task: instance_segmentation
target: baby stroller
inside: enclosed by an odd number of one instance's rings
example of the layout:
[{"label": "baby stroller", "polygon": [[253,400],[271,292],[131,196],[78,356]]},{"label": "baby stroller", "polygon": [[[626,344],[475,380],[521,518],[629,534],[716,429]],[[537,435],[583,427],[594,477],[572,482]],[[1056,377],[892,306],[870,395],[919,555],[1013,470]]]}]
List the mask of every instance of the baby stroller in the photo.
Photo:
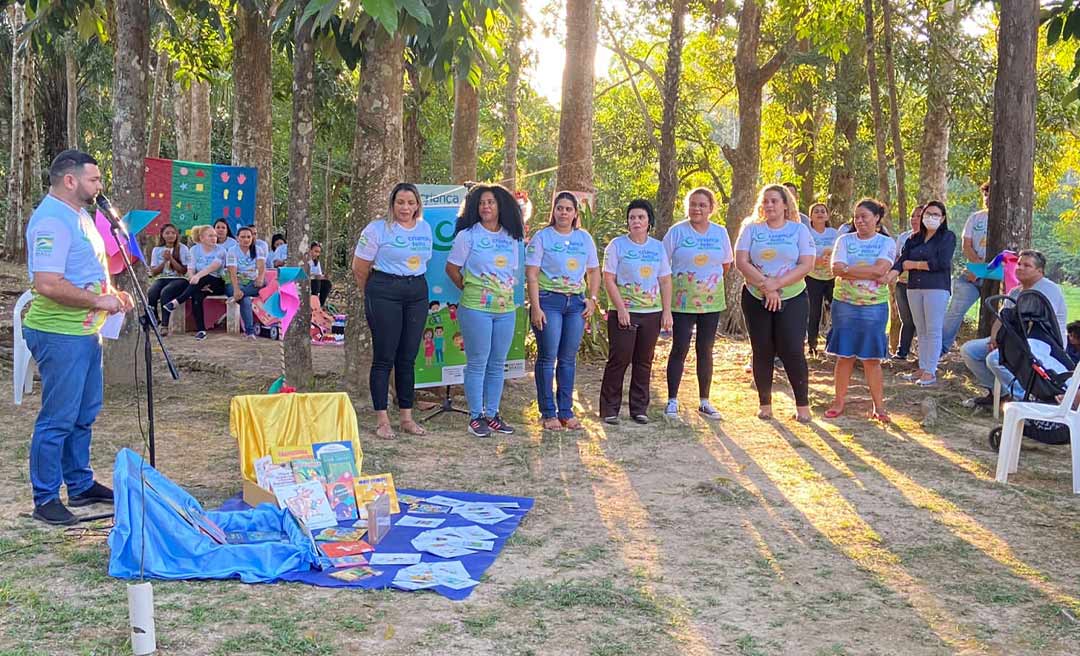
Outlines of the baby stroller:
[{"label": "baby stroller", "polygon": [[[1023,401],[1053,404],[1058,404],[1057,397],[1065,393],[1068,382],[1076,365],[1066,353],[1053,307],[1043,294],[1034,290],[1023,290],[1014,298],[998,294],[985,300],[985,304],[1001,324],[996,336],[1000,364],[1011,372],[1024,390]],[[1041,443],[1055,445],[1068,444],[1070,440],[1068,426],[1051,422],[1027,420],[1022,434]],[[1002,429],[999,425],[989,433],[989,443],[994,452],[999,449]]]}]

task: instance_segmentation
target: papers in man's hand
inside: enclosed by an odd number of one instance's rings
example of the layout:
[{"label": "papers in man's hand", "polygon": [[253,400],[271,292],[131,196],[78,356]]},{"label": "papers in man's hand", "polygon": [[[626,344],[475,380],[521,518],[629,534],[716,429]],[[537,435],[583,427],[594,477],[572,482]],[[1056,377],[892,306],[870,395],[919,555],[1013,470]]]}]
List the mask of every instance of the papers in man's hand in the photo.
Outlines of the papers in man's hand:
[{"label": "papers in man's hand", "polygon": [[112,339],[118,339],[127,313],[121,312],[108,315],[100,330],[100,334],[103,338]]},{"label": "papers in man's hand", "polygon": [[477,585],[478,581],[472,579],[468,572],[460,562],[455,561],[444,563],[421,563],[404,568],[397,572],[393,582],[395,586],[408,590],[415,590],[441,586],[457,589],[463,589]]}]

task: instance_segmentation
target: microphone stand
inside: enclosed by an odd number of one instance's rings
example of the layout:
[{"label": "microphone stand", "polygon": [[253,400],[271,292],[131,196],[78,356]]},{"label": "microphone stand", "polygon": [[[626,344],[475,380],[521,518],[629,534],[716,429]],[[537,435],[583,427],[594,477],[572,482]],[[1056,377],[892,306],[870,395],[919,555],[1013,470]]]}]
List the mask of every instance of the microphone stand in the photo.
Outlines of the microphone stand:
[{"label": "microphone stand", "polygon": [[151,467],[156,466],[154,405],[153,398],[153,373],[151,332],[155,337],[161,349],[170,374],[173,380],[179,380],[179,374],[164,343],[158,328],[158,324],[146,295],[134,271],[130,257],[126,249],[126,240],[121,240],[121,235],[127,236],[118,221],[111,222],[111,232],[122,256],[132,289],[136,296],[138,305],[141,309],[139,322],[142,334],[145,366],[148,426],[148,440],[149,460]]}]

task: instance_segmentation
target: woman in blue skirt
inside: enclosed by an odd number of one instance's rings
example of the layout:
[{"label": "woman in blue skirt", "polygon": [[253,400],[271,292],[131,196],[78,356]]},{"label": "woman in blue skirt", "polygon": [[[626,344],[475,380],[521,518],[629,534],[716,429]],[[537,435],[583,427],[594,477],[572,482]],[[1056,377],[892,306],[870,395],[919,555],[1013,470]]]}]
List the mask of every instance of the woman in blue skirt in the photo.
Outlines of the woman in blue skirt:
[{"label": "woman in blue skirt", "polygon": [[866,197],[857,203],[854,215],[854,231],[840,236],[835,243],[831,261],[836,280],[832,310],[832,327],[828,336],[826,352],[837,357],[834,374],[835,398],[824,417],[835,418],[843,413],[850,379],[857,358],[861,361],[873,403],[871,418],[886,423],[890,420],[884,408],[883,379],[881,360],[888,357],[888,340],[886,328],[889,317],[887,278],[896,256],[896,244],[885,232],[881,224],[887,210],[881,202]]}]

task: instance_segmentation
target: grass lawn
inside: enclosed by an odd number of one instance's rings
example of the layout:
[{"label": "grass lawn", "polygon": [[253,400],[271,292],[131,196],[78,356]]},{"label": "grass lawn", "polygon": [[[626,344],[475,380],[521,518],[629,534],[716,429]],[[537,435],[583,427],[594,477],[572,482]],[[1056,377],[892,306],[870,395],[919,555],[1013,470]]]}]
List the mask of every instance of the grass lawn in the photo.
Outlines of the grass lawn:
[{"label": "grass lawn", "polygon": [[[1067,283],[1061,284],[1062,291],[1066,301],[1068,313],[1068,322],[1080,319],[1080,287]],[[974,323],[978,321],[978,304],[971,307],[965,316],[965,321]]]}]

